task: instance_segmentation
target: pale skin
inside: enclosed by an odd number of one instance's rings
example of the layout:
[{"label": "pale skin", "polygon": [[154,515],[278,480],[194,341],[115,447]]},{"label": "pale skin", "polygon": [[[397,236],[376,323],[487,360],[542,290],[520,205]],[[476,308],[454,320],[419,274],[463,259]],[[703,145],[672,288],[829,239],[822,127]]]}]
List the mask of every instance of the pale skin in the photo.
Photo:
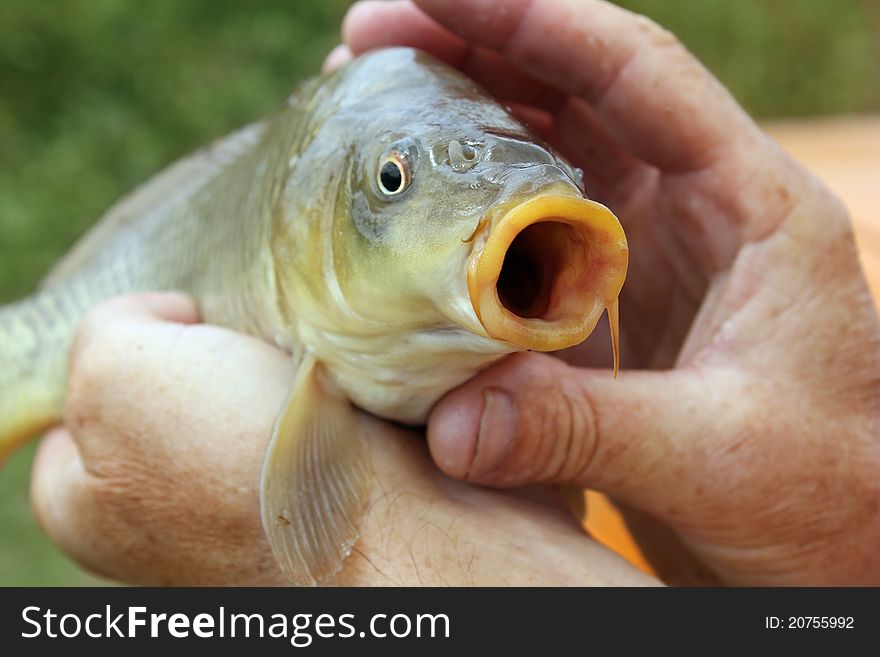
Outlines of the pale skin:
[{"label": "pale skin", "polygon": [[[534,354],[512,356],[446,396],[432,412],[427,431],[430,451],[438,467],[452,477],[497,488],[573,483],[607,492],[645,522],[665,527],[678,543],[681,559],[696,557],[718,581],[731,584],[879,584],[880,573],[880,326],[860,268],[847,214],[837,199],[766,137],[716,80],[667,32],[645,19],[598,0],[421,0],[411,2],[362,2],[352,8],[343,27],[344,46],[330,54],[330,68],[369,48],[391,45],[418,46],[459,67],[516,110],[584,172],[589,195],[613,208],[628,233],[631,267],[621,300],[622,373],[616,381],[596,366],[609,362],[599,335],[559,358]],[[255,491],[261,449],[283,392],[258,387],[283,360],[268,347],[209,326],[178,327],[196,317],[143,308],[143,301],[120,322],[86,322],[74,352],[67,426],[48,439],[35,466],[35,506],[50,535],[80,561],[126,580],[177,582],[207,561],[230,582],[264,583],[276,577],[258,526]],[[535,533],[517,576],[541,583],[634,583],[641,576],[581,535],[554,506],[453,483],[428,468],[417,444],[370,420],[389,448],[371,451],[418,509],[388,508],[375,490],[365,526],[363,546],[379,546],[385,557],[355,555],[340,581],[364,583],[393,569],[413,574],[420,550],[406,530],[430,517],[446,540],[474,541],[483,573],[511,573],[511,523],[524,523]],[[225,345],[181,369],[139,331],[156,330],[157,324],[176,334],[212,336],[242,349],[231,362]],[[75,354],[94,335],[96,367]],[[109,542],[94,527],[117,529]],[[470,495],[487,495],[479,503],[461,502]],[[548,556],[570,549],[571,561]],[[182,355],[200,349],[196,338]],[[435,559],[431,542],[422,554]]]},{"label": "pale skin", "polygon": [[[181,295],[149,294],[128,296],[100,305],[83,320],[72,350],[65,429],[54,430],[41,445],[34,468],[32,503],[47,534],[83,566],[113,579],[140,584],[284,585],[261,528],[258,503],[261,462],[275,417],[293,377],[294,365],[286,354],[260,340],[200,323],[193,302]],[[374,472],[359,541],[333,585],[641,585],[655,582],[588,538],[553,496],[536,492],[516,496],[471,486],[446,477],[431,464],[424,441],[415,434],[363,414],[360,419]]]}]

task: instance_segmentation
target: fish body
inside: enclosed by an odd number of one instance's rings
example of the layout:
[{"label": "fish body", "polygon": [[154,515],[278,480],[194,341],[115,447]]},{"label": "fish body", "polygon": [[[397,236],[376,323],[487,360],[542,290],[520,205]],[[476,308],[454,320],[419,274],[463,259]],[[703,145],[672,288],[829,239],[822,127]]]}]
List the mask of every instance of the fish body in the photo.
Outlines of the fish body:
[{"label": "fish body", "polygon": [[300,367],[276,424],[264,464],[261,499],[264,528],[281,566],[294,583],[316,584],[336,572],[353,545],[370,470],[351,410],[351,402],[382,417],[417,425],[441,395],[507,353],[524,349],[553,350],[576,344],[589,334],[605,309],[611,317],[616,350],[616,308],[627,265],[626,239],[619,224],[607,208],[586,199],[579,174],[472,81],[426,55],[407,49],[391,49],[364,55],[337,72],[306,82],[275,117],[244,129],[170,167],[112,208],[55,268],[35,296],[0,309],[0,455],[60,418],[66,379],[66,356],[77,321],[100,300],[138,290],[180,290],[194,296],[204,321],[256,335],[289,351]]}]

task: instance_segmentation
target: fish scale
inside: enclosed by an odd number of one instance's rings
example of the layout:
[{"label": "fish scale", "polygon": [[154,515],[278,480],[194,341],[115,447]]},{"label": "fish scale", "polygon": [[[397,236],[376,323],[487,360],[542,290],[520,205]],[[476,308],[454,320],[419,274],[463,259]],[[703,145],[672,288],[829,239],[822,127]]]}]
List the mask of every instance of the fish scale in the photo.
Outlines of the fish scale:
[{"label": "fish scale", "polygon": [[[166,184],[161,180],[151,181],[118,206],[111,209],[96,230],[97,240],[88,236],[48,278],[42,290],[30,298],[0,309],[0,458],[25,438],[59,421],[63,404],[68,350],[76,325],[86,311],[101,301],[132,291],[179,290],[196,296],[205,320],[263,336],[252,298],[258,293],[259,266],[265,266],[264,252],[271,199],[266,189],[271,181],[263,177],[261,186],[251,184],[256,161],[274,156],[278,149],[260,149],[262,129],[248,128],[198,155],[199,166],[178,168],[172,175],[186,194],[177,194],[170,204],[164,196]],[[283,124],[297,121],[295,109],[276,117],[274,135],[283,130]],[[143,196],[155,196],[157,188],[163,195],[151,206]],[[238,219],[245,207],[250,208],[246,222]],[[116,228],[113,232],[102,230],[107,222]]]},{"label": "fish scale", "polygon": [[126,292],[179,290],[196,301],[203,321],[256,335],[292,353],[297,373],[275,422],[264,459],[260,485],[260,513],[267,539],[282,571],[295,584],[319,584],[332,578],[354,546],[371,484],[369,450],[361,438],[353,404],[384,418],[412,424],[424,423],[433,404],[445,393],[508,353],[529,349],[552,352],[584,341],[607,309],[617,364],[617,300],[626,272],[628,253],[623,230],[610,210],[586,198],[577,171],[469,78],[421,52],[400,48],[367,53],[334,73],[308,80],[275,117],[244,129],[170,167],[112,208],[51,272],[35,296],[0,309],[0,459],[29,436],[61,419],[68,351],[79,318],[100,301]]}]

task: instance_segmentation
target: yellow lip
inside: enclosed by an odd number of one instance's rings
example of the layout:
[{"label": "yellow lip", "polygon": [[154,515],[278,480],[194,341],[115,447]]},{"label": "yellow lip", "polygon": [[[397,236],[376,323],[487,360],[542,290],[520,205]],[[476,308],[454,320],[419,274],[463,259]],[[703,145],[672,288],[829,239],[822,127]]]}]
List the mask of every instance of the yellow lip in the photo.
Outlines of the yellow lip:
[{"label": "yellow lip", "polygon": [[467,276],[469,296],[477,317],[489,336],[529,350],[553,351],[579,344],[592,332],[604,310],[609,309],[617,370],[617,299],[625,279],[628,261],[628,250],[625,234],[617,218],[603,205],[583,198],[559,194],[546,194],[533,198],[510,209],[491,226],[484,246],[472,253]]}]

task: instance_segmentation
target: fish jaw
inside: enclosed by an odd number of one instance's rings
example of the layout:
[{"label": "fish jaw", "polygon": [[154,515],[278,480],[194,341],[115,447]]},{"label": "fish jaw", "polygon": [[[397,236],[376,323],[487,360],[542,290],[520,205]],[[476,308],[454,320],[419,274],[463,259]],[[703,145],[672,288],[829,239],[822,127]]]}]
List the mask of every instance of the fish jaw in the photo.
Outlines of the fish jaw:
[{"label": "fish jaw", "polygon": [[470,301],[481,325],[490,337],[527,350],[554,351],[580,344],[592,331],[607,308],[614,338],[615,371],[617,367],[617,301],[627,272],[628,250],[625,234],[618,220],[608,208],[591,200],[569,194],[540,194],[509,209],[490,225],[482,246],[475,245],[468,264],[467,284]]}]

